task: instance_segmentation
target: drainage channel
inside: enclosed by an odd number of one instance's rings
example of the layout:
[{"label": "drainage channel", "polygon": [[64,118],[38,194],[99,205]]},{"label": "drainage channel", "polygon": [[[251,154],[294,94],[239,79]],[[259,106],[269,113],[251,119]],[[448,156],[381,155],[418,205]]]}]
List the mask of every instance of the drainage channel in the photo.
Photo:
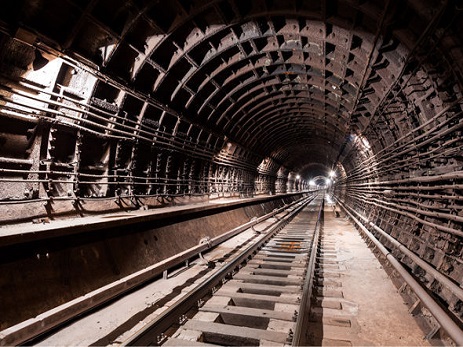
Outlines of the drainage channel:
[{"label": "drainage channel", "polygon": [[306,310],[302,305],[309,301],[304,291],[308,276],[312,276],[307,270],[315,267],[309,264],[316,259],[310,256],[313,251],[314,232],[317,228],[324,197],[320,196],[307,205],[295,208],[292,221],[283,225],[262,239],[262,243],[246,250],[241,258],[224,271],[216,285],[208,289],[208,294],[204,296],[204,291],[196,295],[197,305],[192,308],[183,308],[184,314],[179,314],[181,308],[175,312],[179,318],[175,324],[167,326],[161,319],[131,337],[124,345],[159,345],[174,346],[217,345],[237,346],[248,345],[294,345],[294,337],[299,335],[296,330],[307,317],[303,314]]}]

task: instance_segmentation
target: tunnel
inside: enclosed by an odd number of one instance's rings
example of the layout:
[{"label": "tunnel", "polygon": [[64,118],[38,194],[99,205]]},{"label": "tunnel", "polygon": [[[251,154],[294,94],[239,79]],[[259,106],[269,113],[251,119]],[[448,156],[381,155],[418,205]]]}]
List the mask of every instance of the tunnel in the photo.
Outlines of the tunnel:
[{"label": "tunnel", "polygon": [[0,275],[0,334],[37,316],[172,257],[240,225],[293,202],[311,192],[323,192],[345,217],[373,234],[461,329],[463,322],[463,298],[445,283],[461,289],[463,278],[463,93],[463,2],[456,0],[107,0],[20,0],[3,4],[0,14]]}]

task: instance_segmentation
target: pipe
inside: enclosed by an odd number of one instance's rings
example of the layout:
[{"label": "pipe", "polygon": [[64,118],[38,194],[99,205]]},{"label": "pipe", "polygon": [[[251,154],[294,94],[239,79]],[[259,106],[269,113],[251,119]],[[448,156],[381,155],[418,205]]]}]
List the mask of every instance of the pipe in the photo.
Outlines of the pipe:
[{"label": "pipe", "polygon": [[[460,150],[456,147],[449,147],[452,145],[462,140],[459,138],[453,138],[443,143],[438,147],[423,153],[418,152],[414,158],[417,161],[410,163],[410,158],[401,159],[393,162],[389,164],[385,164],[381,166],[381,172],[383,175],[399,168],[405,168],[409,167],[419,161],[435,159],[444,156],[454,157]],[[361,172],[355,172],[355,169],[351,175],[350,173],[349,180],[362,179],[367,179],[372,177],[372,174],[365,174]],[[386,162],[391,161],[391,158],[386,158],[386,159],[377,161],[372,163],[368,163],[368,167],[372,169],[376,169],[382,164]],[[399,162],[403,165],[398,166]]]},{"label": "pipe", "polygon": [[442,181],[454,179],[463,179],[463,170],[458,170],[460,171],[456,171],[444,174],[437,175],[431,176],[425,176],[413,177],[392,181],[372,182],[355,184],[355,186],[361,187],[362,186],[380,185],[387,184],[393,184],[412,183],[410,182],[419,183],[426,183],[438,181]]},{"label": "pipe", "polygon": [[431,296],[408,272],[400,263],[363,224],[348,211],[340,201],[340,205],[349,216],[360,228],[364,233],[384,255],[389,262],[402,277],[407,284],[414,292],[424,305],[430,312],[441,326],[454,341],[459,346],[463,346],[463,332],[460,328],[444,310]]},{"label": "pipe", "polygon": [[[195,146],[194,151],[184,148],[186,141],[182,142],[171,138],[171,134],[158,130],[149,131],[130,126],[113,121],[84,110],[67,105],[63,103],[50,100],[46,100],[26,94],[22,92],[17,92],[17,94],[34,101],[44,103],[48,105],[57,106],[76,112],[83,113],[92,119],[87,119],[70,115],[65,112],[52,110],[48,107],[44,108],[19,102],[5,96],[1,98],[12,104],[46,113],[50,113],[76,122],[84,123],[85,125],[78,126],[77,124],[66,122],[62,123],[94,134],[100,136],[111,137],[117,139],[123,139],[131,141],[133,137],[150,142],[154,136],[156,142],[181,151],[185,150],[197,156],[204,156],[207,158],[213,156],[214,152]],[[89,128],[89,125],[103,130],[107,133],[103,134]],[[117,133],[122,136],[112,135],[108,133]],[[102,121],[108,125],[101,124],[96,121]],[[55,119],[52,117],[47,117],[43,116],[47,119]],[[13,106],[9,108],[17,110]],[[109,125],[115,126],[111,129]]]},{"label": "pipe", "polygon": [[[391,159],[390,157],[386,157],[384,152],[394,146],[397,147],[391,150],[393,151],[397,151],[405,147],[410,146],[414,148],[416,141],[427,137],[434,132],[443,127],[447,124],[454,119],[458,119],[460,112],[454,116],[443,121],[438,123],[433,127],[420,134],[416,137],[405,143],[398,145],[399,141],[403,140],[411,136],[416,132],[427,126],[436,122],[438,118],[443,117],[441,116],[450,109],[458,105],[463,99],[463,96],[447,106],[433,117],[424,123],[410,131],[410,132],[396,140],[395,142],[385,147],[376,153],[374,157],[369,157],[359,164],[359,167],[362,167],[370,165],[377,165],[385,162]],[[359,175],[361,172],[360,168],[353,171],[352,175]]]},{"label": "pipe", "polygon": [[[118,139],[125,139],[131,141],[133,137],[150,142],[156,142],[183,152],[186,151],[194,156],[205,157],[206,159],[215,158],[214,162],[221,164],[225,164],[246,169],[253,169],[253,167],[232,157],[220,160],[219,156],[214,156],[214,151],[205,148],[206,146],[199,147],[198,143],[194,143],[186,139],[178,140],[177,137],[164,131],[148,128],[150,131],[142,129],[147,127],[142,124],[114,115],[107,113],[109,117],[103,117],[93,112],[87,111],[77,107],[70,106],[61,102],[50,100],[45,100],[22,90],[16,91],[12,88],[0,85],[0,88],[7,89],[31,100],[62,108],[87,115],[91,119],[86,119],[69,115],[66,112],[54,111],[48,108],[40,108],[36,106],[23,104],[8,98],[8,101],[23,107],[35,109],[48,113],[53,113],[61,117],[67,118],[74,121],[86,124],[79,127],[75,124],[66,122],[64,123],[68,125],[94,134],[98,136],[104,135],[87,127],[92,126],[106,131],[104,136]],[[48,95],[59,96],[59,94],[53,93],[47,93],[37,88],[31,88],[35,93],[40,92]],[[69,101],[82,106],[91,107],[91,106],[76,102],[74,99]],[[116,118],[121,120],[121,124],[110,119]],[[121,136],[111,135],[118,132]],[[101,124],[97,121],[103,121],[106,125]],[[128,125],[124,123],[133,123],[133,126]],[[189,148],[184,148],[187,143]],[[110,129],[109,125],[115,126]]]},{"label": "pipe", "polygon": [[33,160],[31,159],[22,159],[12,158],[0,157],[0,163],[13,164],[25,165],[29,165],[29,166],[33,164]]},{"label": "pipe", "polygon": [[[391,202],[387,202],[374,198],[370,199],[378,203],[378,204],[382,204],[393,207],[397,209],[401,209],[418,214],[430,217],[438,218],[456,222],[459,223],[463,223],[463,217],[456,215],[445,213],[436,212],[430,211],[426,211],[421,209],[408,206],[402,204],[398,204]],[[433,206],[429,206],[429,208],[433,208]],[[414,202],[418,205],[419,203]]]},{"label": "pipe", "polygon": [[[408,217],[417,221],[422,224],[427,225],[442,231],[455,235],[462,237],[463,237],[463,231],[448,227],[430,222],[426,220],[420,218],[413,214],[392,208],[373,202],[368,202],[371,204],[386,210],[394,212]],[[365,199],[361,201],[365,202]]]},{"label": "pipe", "polygon": [[[399,186],[388,186],[382,187],[382,189],[386,190],[387,189],[401,190],[410,191],[408,190],[421,191],[439,190],[452,189],[463,189],[463,184],[443,184],[445,185],[421,186],[403,186],[405,185]],[[353,191],[353,187],[358,187],[358,185],[349,185],[349,190]],[[372,189],[373,184],[369,184],[368,188]],[[355,190],[358,192],[366,192],[363,190]],[[379,185],[378,188],[381,188]]]},{"label": "pipe", "polygon": [[343,207],[345,209],[349,209],[365,222],[378,232],[403,253],[428,273],[429,273],[449,290],[458,298],[463,301],[463,289],[446,276],[444,275],[418,256],[397,240],[395,239],[387,233],[385,231],[353,209],[346,206],[338,200],[337,200]]}]

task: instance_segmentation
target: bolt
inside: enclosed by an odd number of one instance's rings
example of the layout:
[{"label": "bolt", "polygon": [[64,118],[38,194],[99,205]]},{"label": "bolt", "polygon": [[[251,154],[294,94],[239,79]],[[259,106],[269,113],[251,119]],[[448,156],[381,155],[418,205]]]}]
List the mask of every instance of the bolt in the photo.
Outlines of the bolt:
[{"label": "bolt", "polygon": [[187,321],[187,319],[186,315],[182,315],[180,316],[179,317],[179,324],[182,325]]},{"label": "bolt", "polygon": [[295,333],[291,330],[293,329],[289,329],[287,340],[287,342],[292,342],[294,334]]},{"label": "bolt", "polygon": [[161,334],[157,336],[157,343],[158,345],[162,343],[166,338],[165,334],[163,333],[161,333]]}]

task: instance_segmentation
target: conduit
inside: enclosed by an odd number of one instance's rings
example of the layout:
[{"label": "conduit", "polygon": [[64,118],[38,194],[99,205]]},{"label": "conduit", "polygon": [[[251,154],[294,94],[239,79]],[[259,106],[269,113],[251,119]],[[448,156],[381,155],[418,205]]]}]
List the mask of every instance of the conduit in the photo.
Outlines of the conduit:
[{"label": "conduit", "polygon": [[355,214],[360,218],[367,224],[377,231],[399,250],[424,270],[429,273],[437,280],[449,290],[458,298],[463,301],[463,289],[456,284],[450,279],[441,273],[402,244],[387,233],[385,231],[353,209],[344,205],[338,200],[338,202],[342,205],[344,209],[348,209]]},{"label": "conduit", "polygon": [[368,229],[351,213],[349,211],[342,202],[338,200],[339,203],[344,210],[349,216],[358,226],[364,233],[384,255],[389,262],[414,292],[424,305],[430,312],[441,326],[459,347],[463,345],[463,332],[460,328],[445,311],[434,299],[413,277],[400,263]]},{"label": "conduit", "polygon": [[[420,223],[451,234],[462,237],[463,235],[463,231],[448,227],[430,222],[420,218],[415,215],[411,213],[406,212],[394,208],[388,207],[382,204],[377,203],[370,201],[367,202],[370,204],[392,212],[409,217],[411,219],[415,220]],[[365,201],[368,200],[363,198],[362,201]],[[350,194],[351,198],[354,195]],[[360,197],[356,198],[360,200]],[[404,208],[406,207],[404,206],[400,206]],[[437,218],[439,217],[435,216],[433,216]],[[417,212],[415,213],[419,213],[421,212]],[[421,210],[416,210],[419,211]]]}]

